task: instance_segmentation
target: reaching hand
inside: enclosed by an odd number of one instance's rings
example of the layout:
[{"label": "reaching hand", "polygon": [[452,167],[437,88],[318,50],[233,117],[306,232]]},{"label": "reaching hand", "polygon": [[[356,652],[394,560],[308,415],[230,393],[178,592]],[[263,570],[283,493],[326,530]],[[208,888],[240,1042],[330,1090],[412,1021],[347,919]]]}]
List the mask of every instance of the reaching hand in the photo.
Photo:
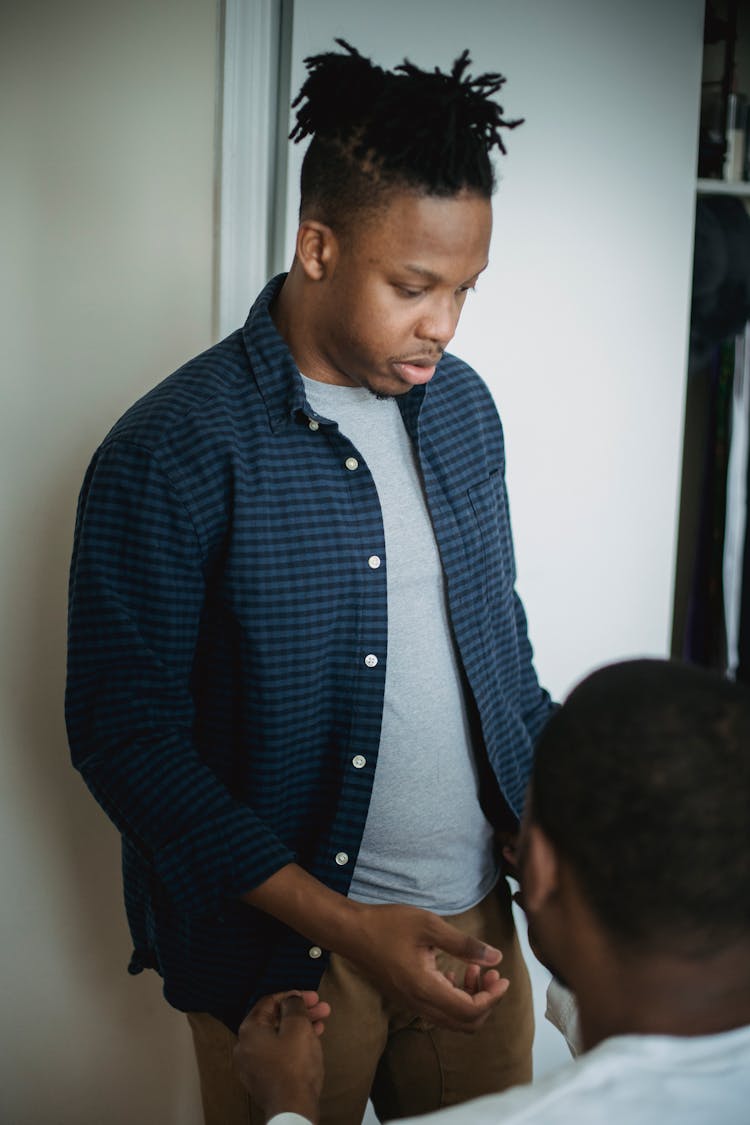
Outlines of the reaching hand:
[{"label": "reaching hand", "polygon": [[[362,905],[355,935],[349,938],[341,952],[368,974],[381,990],[434,1024],[454,1030],[473,1032],[485,1021],[491,1009],[507,991],[510,983],[493,968],[502,958],[501,952],[475,938],[465,935],[435,914],[416,908],[399,905]],[[438,968],[437,953],[441,950],[468,965],[464,985],[457,988],[454,972],[445,974]]]},{"label": "reaching hand", "polygon": [[264,1114],[266,1121],[280,1112],[295,1112],[315,1123],[318,1119],[320,1094],[323,1081],[323,1058],[320,1039],[330,1008],[328,1004],[320,1001],[315,991],[279,993],[259,999],[240,1026],[237,1044],[234,1051],[234,1064],[241,1081]]}]

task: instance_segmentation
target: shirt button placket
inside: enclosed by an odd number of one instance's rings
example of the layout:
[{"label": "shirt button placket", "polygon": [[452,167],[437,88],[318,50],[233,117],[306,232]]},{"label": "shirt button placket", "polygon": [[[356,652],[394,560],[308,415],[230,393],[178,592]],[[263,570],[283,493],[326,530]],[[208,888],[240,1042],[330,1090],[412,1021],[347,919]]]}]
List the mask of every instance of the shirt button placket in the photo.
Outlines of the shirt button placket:
[{"label": "shirt button placket", "polygon": [[[367,559],[367,565],[372,572],[380,569],[382,562],[381,556],[372,553]],[[357,770],[363,769],[367,761],[366,756],[357,753],[351,760],[353,768]],[[375,653],[367,653],[364,657],[364,664],[371,669],[377,667],[379,662],[378,657]],[[359,462],[357,458],[349,455],[344,462],[345,468],[353,473],[359,468]],[[340,867],[346,866],[349,862],[349,854],[341,851],[335,854],[335,863]]]}]

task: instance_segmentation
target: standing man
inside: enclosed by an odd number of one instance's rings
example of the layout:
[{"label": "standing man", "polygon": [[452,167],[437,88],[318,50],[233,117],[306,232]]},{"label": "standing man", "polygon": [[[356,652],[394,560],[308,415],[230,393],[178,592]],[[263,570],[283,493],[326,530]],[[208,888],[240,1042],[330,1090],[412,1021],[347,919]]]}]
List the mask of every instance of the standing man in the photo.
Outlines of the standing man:
[{"label": "standing man", "polygon": [[313,136],[303,165],[299,232],[291,271],[267,284],[241,329],[176,372],[127,412],[98,449],[81,490],[72,567],[67,718],[74,762],[123,835],[125,897],[135,950],[130,969],[157,968],[169,1003],[190,1013],[208,1124],[248,1121],[247,1096],[232,1072],[233,1032],[258,996],[290,987],[317,991],[334,1012],[327,1030],[322,1122],[349,1125],[361,1118],[369,1095],[383,1118],[427,1111],[529,1079],[533,1021],[528,978],[515,933],[499,846],[517,827],[536,738],[550,714],[551,702],[536,680],[515,573],[504,478],[504,437],[490,394],[474,371],[446,352],[466,297],[487,264],[491,231],[492,153],[508,123],[494,100],[501,76],[469,77],[466,51],[447,74],[404,65],[384,72],[341,41],[343,51],[310,58],[293,137]]},{"label": "standing man", "polygon": [[[577,998],[583,1056],[534,1084],[419,1119],[419,1125],[724,1125],[745,1125],[750,1114],[750,691],[705,670],[665,661],[637,660],[602,668],[580,684],[545,729],[539,741],[521,837],[520,868],[522,895],[532,941],[540,957],[571,986]],[[312,995],[263,998],[242,1025],[237,1053],[238,1069],[273,1125],[307,1125],[317,1117],[323,1062],[318,1033],[336,1017]]]}]

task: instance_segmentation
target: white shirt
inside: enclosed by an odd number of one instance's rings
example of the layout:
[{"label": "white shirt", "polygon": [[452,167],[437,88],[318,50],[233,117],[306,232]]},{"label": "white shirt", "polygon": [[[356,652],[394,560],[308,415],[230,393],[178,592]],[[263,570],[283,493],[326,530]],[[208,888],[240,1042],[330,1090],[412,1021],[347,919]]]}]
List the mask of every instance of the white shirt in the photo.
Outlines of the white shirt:
[{"label": "white shirt", "polygon": [[[570,1064],[534,1083],[417,1118],[403,1119],[400,1125],[747,1125],[750,1120],[750,1026],[705,1037],[623,1036],[611,1038]],[[310,1125],[305,1119],[291,1113],[276,1116],[268,1125]]]}]

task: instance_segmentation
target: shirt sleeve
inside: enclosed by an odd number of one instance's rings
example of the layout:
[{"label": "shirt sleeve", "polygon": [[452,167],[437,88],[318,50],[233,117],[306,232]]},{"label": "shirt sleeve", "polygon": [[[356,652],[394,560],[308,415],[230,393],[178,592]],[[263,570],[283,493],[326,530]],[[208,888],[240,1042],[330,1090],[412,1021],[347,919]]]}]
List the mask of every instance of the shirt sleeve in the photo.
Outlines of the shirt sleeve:
[{"label": "shirt sleeve", "polygon": [[533,660],[533,650],[528,635],[527,619],[521,599],[514,589],[513,598],[513,609],[515,617],[521,675],[520,699],[522,718],[532,743],[535,743],[547,721],[559,706],[551,700],[550,694],[539,684]]},{"label": "shirt sleeve", "polygon": [[223,896],[236,896],[256,885],[295,857],[250,807],[235,800],[198,753],[192,737],[194,715],[191,676],[205,594],[206,553],[184,498],[152,453],[130,442],[108,442],[90,465],[79,500],[69,594],[69,637],[66,718],[73,761],[100,804],[125,836],[147,857],[174,904],[187,912],[215,913]]},{"label": "shirt sleeve", "polygon": [[512,564],[513,594],[512,596],[519,665],[521,677],[520,690],[520,704],[522,718],[533,746],[546,723],[557,707],[546,690],[540,685],[534,665],[533,648],[529,639],[527,618],[523,604],[515,588],[516,578],[515,553],[513,543],[508,496],[503,467],[502,478],[502,501],[504,506],[506,523],[509,530],[509,541]]},{"label": "shirt sleeve", "polygon": [[513,587],[512,602],[520,675],[520,708],[522,720],[533,746],[546,723],[558,706],[552,700],[548,692],[540,685],[534,664],[533,648],[529,638],[527,618],[523,604],[516,590],[516,566],[509,501],[505,473],[504,439],[502,426],[493,403],[493,416],[499,429],[501,448],[501,462],[499,467],[505,523],[508,530],[508,543]]}]

